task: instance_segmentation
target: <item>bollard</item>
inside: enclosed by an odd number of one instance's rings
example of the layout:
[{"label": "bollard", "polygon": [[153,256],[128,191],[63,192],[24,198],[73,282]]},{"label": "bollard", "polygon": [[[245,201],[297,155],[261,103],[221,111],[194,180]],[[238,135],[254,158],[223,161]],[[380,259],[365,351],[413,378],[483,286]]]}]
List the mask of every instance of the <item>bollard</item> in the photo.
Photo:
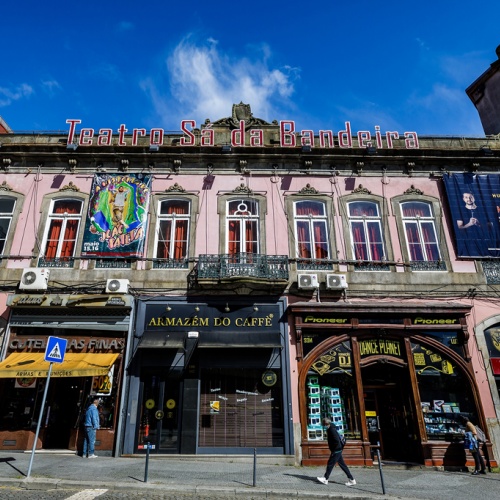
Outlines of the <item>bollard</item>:
[{"label": "bollard", "polygon": [[144,482],[147,483],[148,479],[148,468],[149,464],[150,446],[150,442],[148,442],[146,443],[147,449],[146,454],[145,471]]},{"label": "bollard", "polygon": [[254,452],[253,467],[253,487],[257,486],[256,485],[256,448],[254,448]]},{"label": "bollard", "polygon": [[378,461],[380,476],[381,479],[382,491],[385,496],[385,487],[383,474],[382,469],[382,464],[381,460],[380,449],[377,447],[376,449]]}]

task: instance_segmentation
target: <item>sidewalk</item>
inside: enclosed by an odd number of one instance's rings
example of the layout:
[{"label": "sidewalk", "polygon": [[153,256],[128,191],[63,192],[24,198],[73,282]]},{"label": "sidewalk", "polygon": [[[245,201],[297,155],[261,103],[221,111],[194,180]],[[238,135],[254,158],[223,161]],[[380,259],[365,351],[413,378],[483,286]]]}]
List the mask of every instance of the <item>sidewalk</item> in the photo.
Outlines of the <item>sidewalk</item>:
[{"label": "sidewalk", "polygon": [[243,497],[320,498],[370,499],[383,498],[387,499],[464,500],[472,498],[491,500],[498,498],[500,487],[500,473],[490,473],[485,476],[473,476],[466,472],[446,472],[416,467],[411,469],[383,466],[383,475],[386,492],[383,496],[379,468],[351,467],[352,472],[358,484],[352,487],[345,486],[346,477],[338,467],[334,469],[328,485],[321,485],[315,478],[324,474],[324,467],[297,467],[293,466],[260,464],[258,455],[254,486],[253,456],[244,461],[234,461],[230,456],[216,457],[150,456],[146,481],[146,457],[123,458],[101,457],[94,459],[85,459],[73,454],[35,453],[30,478],[26,479],[31,453],[0,452],[0,485],[42,490],[58,488],[72,489],[91,488],[103,488],[116,491],[141,492],[154,492],[219,498]]}]

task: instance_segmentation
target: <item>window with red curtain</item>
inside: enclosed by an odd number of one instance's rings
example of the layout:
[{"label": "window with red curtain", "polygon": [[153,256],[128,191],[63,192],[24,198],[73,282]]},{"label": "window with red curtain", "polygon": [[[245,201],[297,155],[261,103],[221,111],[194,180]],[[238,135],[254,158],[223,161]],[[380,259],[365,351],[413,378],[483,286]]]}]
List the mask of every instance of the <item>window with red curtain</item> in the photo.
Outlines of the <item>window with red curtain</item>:
[{"label": "window with red curtain", "polygon": [[241,253],[259,254],[259,208],[258,201],[251,199],[240,199],[229,201],[227,205],[227,241],[226,250],[228,254],[236,256]]},{"label": "window with red curtain", "polygon": [[364,201],[356,201],[348,204],[349,221],[353,253],[355,260],[376,261],[381,261],[386,258],[384,244],[382,234],[382,224],[378,204],[374,202]]},{"label": "window with red curtain", "polygon": [[76,245],[81,219],[83,202],[79,200],[64,199],[53,201],[49,215],[43,255],[46,260],[56,260],[54,259],[66,260],[74,257]]},{"label": "window with red curtain", "polygon": [[4,253],[5,244],[7,240],[12,219],[16,200],[12,198],[6,197],[0,197],[0,255]]},{"label": "window with red curtain", "polygon": [[185,200],[166,200],[160,202],[157,229],[156,258],[167,259],[181,260],[188,257],[188,244],[190,213],[190,202]]},{"label": "window with red curtain", "polygon": [[430,203],[411,201],[411,202],[402,202],[401,207],[406,240],[410,261],[436,261],[441,260],[435,225],[435,220]]},{"label": "window with red curtain", "polygon": [[326,208],[324,202],[305,200],[303,201],[298,201],[294,203],[296,240],[297,250],[297,257],[307,259],[330,259],[330,250],[327,225]]}]

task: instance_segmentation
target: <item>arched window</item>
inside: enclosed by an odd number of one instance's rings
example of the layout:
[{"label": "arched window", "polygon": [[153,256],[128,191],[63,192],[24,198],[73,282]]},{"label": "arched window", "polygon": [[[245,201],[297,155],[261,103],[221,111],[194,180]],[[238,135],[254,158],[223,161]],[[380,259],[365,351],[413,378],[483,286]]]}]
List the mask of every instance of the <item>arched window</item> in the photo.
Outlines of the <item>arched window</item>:
[{"label": "arched window", "polygon": [[160,200],[159,205],[154,258],[165,259],[180,263],[183,267],[187,266],[187,260],[189,249],[189,238],[191,211],[191,205],[189,201],[178,199]]},{"label": "arched window", "polygon": [[439,261],[441,258],[435,224],[435,219],[433,214],[431,205],[425,202],[411,201],[401,203],[401,211],[408,252],[411,261]]},{"label": "arched window", "polygon": [[233,255],[244,253],[248,253],[259,254],[259,206],[258,201],[251,199],[237,199],[228,201],[226,218],[227,228],[226,253]]},{"label": "arched window", "polygon": [[42,255],[39,264],[45,266],[64,267],[73,263],[73,259],[76,251],[76,244],[79,232],[82,215],[83,201],[75,199],[56,199],[51,201],[47,224],[42,246]]},{"label": "arched window", "polygon": [[0,255],[4,254],[5,245],[8,238],[15,207],[16,205],[16,201],[14,198],[6,197],[1,196],[0,199]]},{"label": "arched window", "polygon": [[382,223],[378,204],[370,201],[353,201],[348,204],[349,223],[353,255],[356,260],[369,261],[382,261],[386,259],[384,244],[382,233]]}]

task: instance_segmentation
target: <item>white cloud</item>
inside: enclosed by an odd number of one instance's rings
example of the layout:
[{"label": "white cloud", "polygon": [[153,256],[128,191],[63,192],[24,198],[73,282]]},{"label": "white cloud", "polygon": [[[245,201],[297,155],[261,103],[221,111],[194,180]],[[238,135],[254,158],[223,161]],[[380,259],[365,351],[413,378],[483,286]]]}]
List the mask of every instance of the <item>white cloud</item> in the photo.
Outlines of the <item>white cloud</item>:
[{"label": "white cloud", "polygon": [[55,80],[46,80],[41,82],[42,88],[44,91],[52,97],[56,94],[56,92],[62,89],[59,83]]},{"label": "white cloud", "polygon": [[0,87],[0,107],[4,107],[10,105],[14,101],[21,100],[19,99],[30,97],[34,92],[33,88],[30,85],[23,83],[14,88]]},{"label": "white cloud", "polygon": [[142,89],[148,93],[155,107],[155,112],[170,124],[176,127],[180,118],[192,118],[203,122],[207,117],[214,121],[230,115],[232,104],[242,102],[251,104],[254,116],[270,121],[276,119],[280,105],[287,102],[294,92],[294,81],[297,77],[299,70],[286,66],[282,68],[269,68],[270,51],[268,47],[262,47],[257,57],[252,60],[248,58],[237,58],[226,55],[220,51],[216,40],[210,38],[207,45],[197,45],[186,39],[176,47],[166,62],[170,88],[166,89],[149,78],[141,82]]}]

